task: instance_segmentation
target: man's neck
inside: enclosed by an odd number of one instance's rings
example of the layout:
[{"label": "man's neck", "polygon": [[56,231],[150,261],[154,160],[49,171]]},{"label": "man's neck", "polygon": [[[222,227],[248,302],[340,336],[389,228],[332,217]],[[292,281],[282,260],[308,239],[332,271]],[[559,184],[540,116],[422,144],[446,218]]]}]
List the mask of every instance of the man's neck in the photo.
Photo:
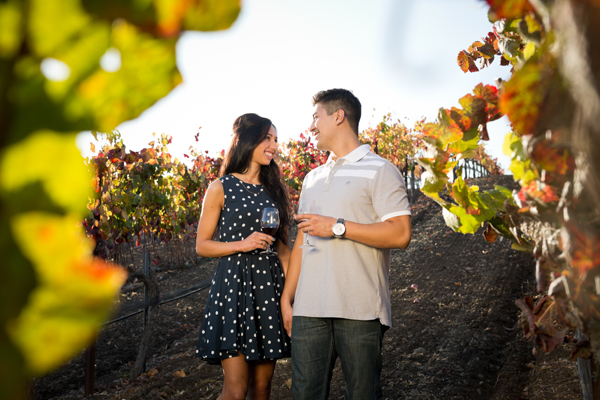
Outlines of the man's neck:
[{"label": "man's neck", "polygon": [[340,157],[344,157],[349,154],[360,146],[358,139],[354,133],[352,132],[353,137],[346,135],[346,137],[342,137],[340,141],[330,150],[332,153],[332,158],[335,160]]}]

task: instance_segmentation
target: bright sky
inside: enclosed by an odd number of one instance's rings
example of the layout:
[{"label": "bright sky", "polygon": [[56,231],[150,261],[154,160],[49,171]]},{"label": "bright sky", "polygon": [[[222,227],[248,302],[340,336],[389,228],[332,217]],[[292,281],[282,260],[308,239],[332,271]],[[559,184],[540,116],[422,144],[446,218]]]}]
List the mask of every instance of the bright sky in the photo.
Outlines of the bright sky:
[{"label": "bright sky", "polygon": [[[136,119],[118,126],[128,149],[139,150],[152,140],[152,133],[173,135],[170,153],[181,160],[191,145],[214,153],[228,147],[231,139],[231,127],[236,117],[244,113],[253,112],[271,119],[278,129],[280,143],[299,136],[310,125],[312,112],[311,98],[317,91],[333,88],[351,89],[361,102],[363,114],[359,130],[375,125],[390,111],[409,126],[422,117],[434,120],[440,107],[458,106],[458,99],[471,91],[477,83],[494,84],[494,77],[509,78],[509,67],[500,67],[497,59],[491,68],[475,73],[464,74],[456,64],[457,53],[491,31],[485,2],[476,0],[244,0],[240,16],[229,30],[209,33],[186,32],[179,41],[177,49],[178,66],[183,76],[183,83]],[[510,130],[507,119],[489,125],[491,140],[485,147],[508,172],[509,158],[502,154],[503,137]],[[84,155],[90,155],[89,144],[93,136],[83,133],[77,141]],[[201,125],[200,142],[196,143],[193,138]]]}]

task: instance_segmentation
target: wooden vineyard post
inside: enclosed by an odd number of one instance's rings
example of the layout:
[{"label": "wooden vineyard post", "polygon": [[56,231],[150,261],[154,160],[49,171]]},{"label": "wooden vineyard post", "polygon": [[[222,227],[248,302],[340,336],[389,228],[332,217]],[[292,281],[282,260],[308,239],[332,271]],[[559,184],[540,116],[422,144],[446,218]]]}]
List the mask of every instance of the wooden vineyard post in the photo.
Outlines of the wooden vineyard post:
[{"label": "wooden vineyard post", "polygon": [[415,199],[415,192],[416,188],[415,179],[415,174],[414,169],[415,171],[415,166],[413,163],[411,170],[411,203],[414,203]]},{"label": "wooden vineyard post", "polygon": [[85,370],[85,396],[93,395],[94,389],[95,384],[94,380],[95,370],[95,342],[86,349],[85,356],[86,363]]},{"label": "wooden vineyard post", "polygon": [[142,337],[138,351],[138,354],[134,365],[130,371],[130,379],[135,380],[145,369],[146,359],[150,346],[153,331],[158,315],[159,304],[155,304],[149,307],[150,300],[155,301],[159,301],[160,289],[154,270],[149,267],[148,256],[144,251],[144,270],[147,270],[147,274],[137,272],[131,275],[143,281],[145,289],[145,297],[144,327]]},{"label": "wooden vineyard post", "polygon": [[[144,285],[144,304],[145,304],[143,316],[143,336],[146,331],[148,319],[148,294],[147,285]],[[147,252],[146,243],[146,235],[144,235],[143,254],[143,273],[145,276],[149,276],[149,256]],[[145,357],[142,364],[142,372],[146,371],[146,362]]]},{"label": "wooden vineyard post", "polygon": [[[600,369],[593,356],[589,359],[577,358],[577,363],[580,382],[582,393],[582,400],[600,400]],[[577,328],[576,335],[577,339],[581,339],[585,337]]]}]

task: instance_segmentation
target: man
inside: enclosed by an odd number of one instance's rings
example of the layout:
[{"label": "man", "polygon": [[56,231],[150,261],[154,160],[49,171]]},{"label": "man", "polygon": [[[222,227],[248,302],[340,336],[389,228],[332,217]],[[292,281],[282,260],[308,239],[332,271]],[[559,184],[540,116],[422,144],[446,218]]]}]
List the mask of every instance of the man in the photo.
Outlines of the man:
[{"label": "man", "polygon": [[[391,248],[407,248],[411,238],[410,208],[403,180],[396,167],[386,160],[370,152],[368,144],[361,146],[358,139],[358,126],[361,114],[361,103],[351,92],[340,88],[320,92],[313,97],[314,113],[310,129],[317,143],[317,148],[332,152],[327,162],[307,175],[303,183],[299,207],[305,212],[295,217],[302,222],[298,225],[298,235],[290,259],[281,305],[285,328],[292,339],[292,393],[295,400],[327,399],[329,392],[329,385],[335,361],[339,356],[346,382],[348,400],[381,399],[382,338],[385,330],[391,326],[391,311],[388,279]],[[302,246],[304,234],[309,234],[309,243],[315,247]]]}]

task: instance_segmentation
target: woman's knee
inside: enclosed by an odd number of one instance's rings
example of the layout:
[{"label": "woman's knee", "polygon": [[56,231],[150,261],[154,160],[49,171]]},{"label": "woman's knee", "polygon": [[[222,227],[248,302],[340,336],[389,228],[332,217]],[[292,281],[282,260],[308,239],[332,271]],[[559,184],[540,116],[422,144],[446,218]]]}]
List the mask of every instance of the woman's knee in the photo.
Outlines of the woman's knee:
[{"label": "woman's knee", "polygon": [[248,390],[247,386],[237,386],[235,387],[226,387],[224,391],[223,390],[223,394],[222,398],[224,399],[231,400],[242,400],[246,399],[247,392]]},{"label": "woman's knee", "polygon": [[258,379],[260,380],[255,380],[251,382],[248,392],[251,399],[257,399],[268,398],[271,390],[271,381],[269,380],[267,381]]}]

